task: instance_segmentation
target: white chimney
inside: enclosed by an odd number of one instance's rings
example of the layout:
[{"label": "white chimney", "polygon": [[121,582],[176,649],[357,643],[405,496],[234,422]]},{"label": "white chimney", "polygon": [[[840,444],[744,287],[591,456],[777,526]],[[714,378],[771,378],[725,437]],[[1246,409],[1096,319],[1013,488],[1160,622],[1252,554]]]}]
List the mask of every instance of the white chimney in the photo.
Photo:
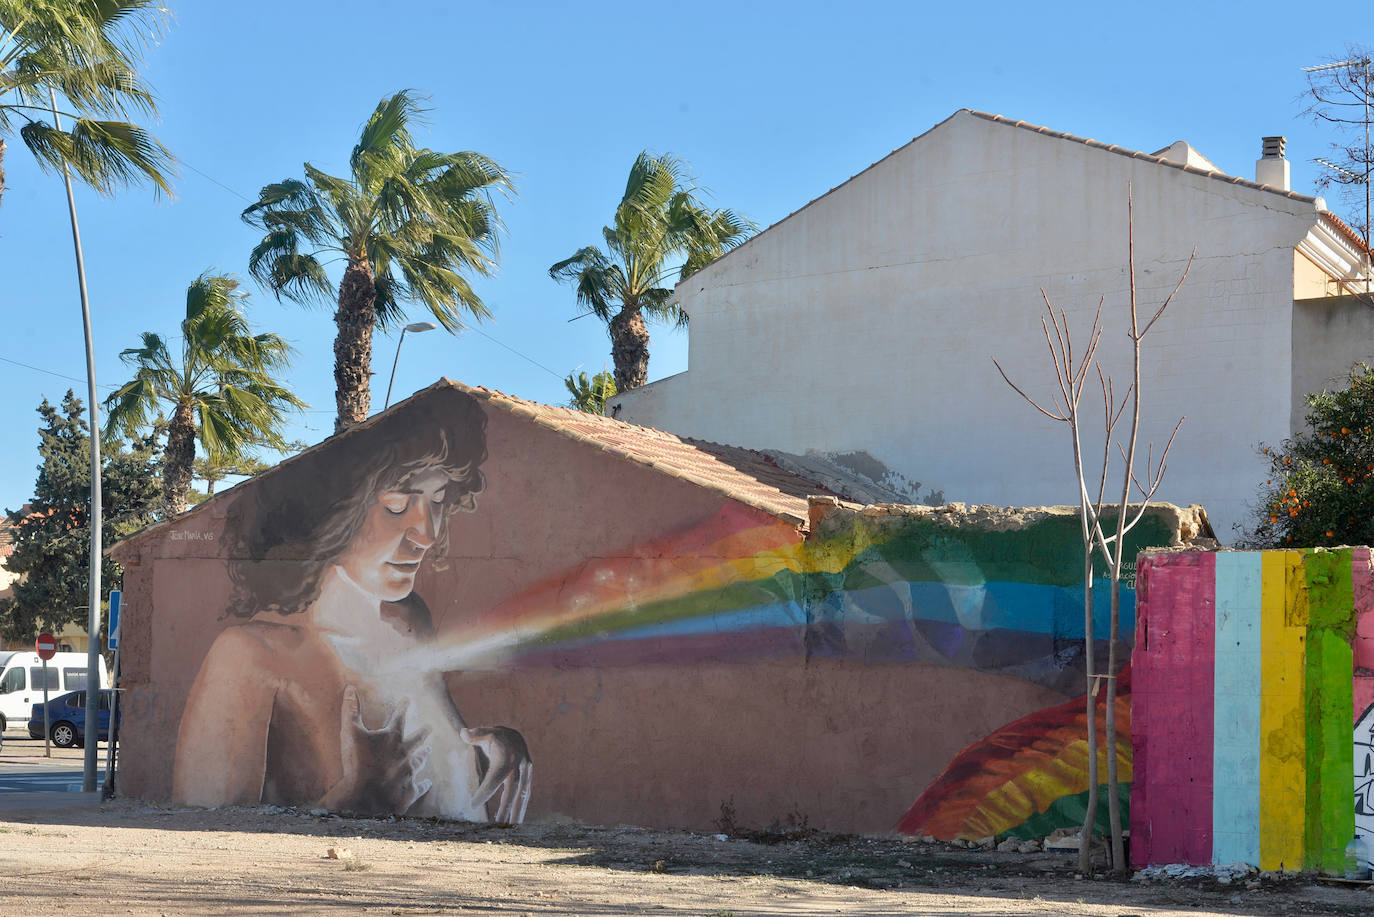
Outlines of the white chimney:
[{"label": "white chimney", "polygon": [[1290,162],[1284,158],[1286,138],[1282,136],[1262,137],[1262,157],[1256,161],[1255,175],[1257,183],[1284,191],[1290,191]]}]

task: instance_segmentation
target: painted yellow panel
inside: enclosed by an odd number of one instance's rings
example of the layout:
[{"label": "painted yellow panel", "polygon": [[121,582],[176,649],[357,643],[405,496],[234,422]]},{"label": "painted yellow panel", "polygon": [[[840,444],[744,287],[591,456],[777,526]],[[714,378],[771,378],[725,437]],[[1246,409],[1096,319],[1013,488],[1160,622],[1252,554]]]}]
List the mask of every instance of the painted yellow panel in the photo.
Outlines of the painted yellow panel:
[{"label": "painted yellow panel", "polygon": [[1261,641],[1262,679],[1260,773],[1260,869],[1302,869],[1304,861],[1306,731],[1304,709],[1306,598],[1301,553],[1296,551],[1266,551],[1262,559]]}]

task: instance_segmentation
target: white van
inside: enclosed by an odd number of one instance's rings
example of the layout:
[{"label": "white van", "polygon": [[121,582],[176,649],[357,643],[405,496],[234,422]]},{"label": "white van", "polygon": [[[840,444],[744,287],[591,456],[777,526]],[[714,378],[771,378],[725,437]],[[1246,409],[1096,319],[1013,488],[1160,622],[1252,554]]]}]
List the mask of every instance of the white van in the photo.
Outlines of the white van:
[{"label": "white van", "polygon": [[[30,718],[32,706],[43,702],[43,662],[35,651],[8,651],[0,653],[0,733],[9,728],[25,729]],[[47,683],[49,700],[68,692],[86,688],[87,653],[58,652],[47,662]],[[97,656],[101,689],[110,687],[104,657]]]}]

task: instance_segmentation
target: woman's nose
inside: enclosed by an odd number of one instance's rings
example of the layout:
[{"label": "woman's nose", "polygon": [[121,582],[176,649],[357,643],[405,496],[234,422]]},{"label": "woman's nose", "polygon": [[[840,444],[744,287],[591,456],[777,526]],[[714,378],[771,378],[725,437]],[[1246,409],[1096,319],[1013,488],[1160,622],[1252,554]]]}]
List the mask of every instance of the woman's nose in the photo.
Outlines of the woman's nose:
[{"label": "woman's nose", "polygon": [[405,535],[409,541],[421,549],[428,549],[434,542],[436,535],[436,524],[435,515],[427,505],[428,501],[418,498],[413,500],[407,512],[408,520],[408,527]]}]

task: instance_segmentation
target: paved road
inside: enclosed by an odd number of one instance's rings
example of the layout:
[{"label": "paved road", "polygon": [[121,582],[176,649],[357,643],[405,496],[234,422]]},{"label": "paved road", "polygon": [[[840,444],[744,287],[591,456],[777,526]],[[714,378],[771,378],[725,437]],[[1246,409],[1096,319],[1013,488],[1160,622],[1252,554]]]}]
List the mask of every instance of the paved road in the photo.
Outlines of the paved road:
[{"label": "paved road", "polygon": [[[79,768],[40,768],[22,770],[6,768],[0,771],[0,793],[15,792],[80,792],[82,788],[83,770]],[[103,783],[104,772],[103,767],[97,774],[97,787]]]},{"label": "paved road", "polygon": [[[44,742],[40,739],[32,739],[17,729],[5,732],[3,747],[0,747],[0,795],[20,793],[68,793],[81,791],[85,751],[81,748],[51,749],[51,757],[44,756]],[[103,783],[107,751],[105,744],[101,743],[99,750],[97,786]]]}]

